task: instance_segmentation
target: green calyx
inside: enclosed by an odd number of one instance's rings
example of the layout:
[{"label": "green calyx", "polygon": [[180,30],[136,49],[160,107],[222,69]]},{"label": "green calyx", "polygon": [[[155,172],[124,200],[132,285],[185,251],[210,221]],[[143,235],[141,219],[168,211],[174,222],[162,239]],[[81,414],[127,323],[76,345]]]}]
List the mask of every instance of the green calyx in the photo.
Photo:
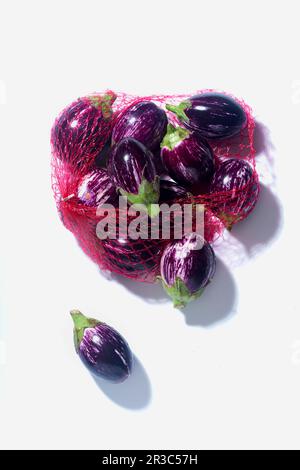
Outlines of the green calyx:
[{"label": "green calyx", "polygon": [[86,328],[90,328],[94,327],[99,324],[102,323],[95,319],[85,317],[79,310],[71,310],[70,314],[71,314],[74,324],[74,343],[76,351],[77,352],[78,352],[80,344],[83,338],[84,332]]},{"label": "green calyx", "polygon": [[180,127],[175,127],[171,124],[168,124],[167,129],[167,131],[161,144],[161,148],[166,147],[171,150],[173,150],[176,146],[179,143],[183,140],[189,135],[189,131]]},{"label": "green calyx", "polygon": [[120,193],[124,196],[127,197],[128,201],[132,204],[141,205],[145,207],[150,217],[156,217],[159,213],[159,204],[158,206],[160,190],[159,185],[159,176],[156,176],[153,182],[150,182],[144,178],[143,178],[139,188],[138,194],[128,193],[120,189]]},{"label": "green calyx", "polygon": [[174,307],[180,309],[184,308],[189,302],[198,298],[203,294],[204,288],[200,289],[195,293],[191,293],[187,287],[181,279],[177,277],[173,285],[169,287],[162,279],[162,284],[164,288],[168,295],[172,298]]},{"label": "green calyx", "polygon": [[92,106],[102,111],[103,118],[108,121],[112,116],[113,112],[112,107],[113,102],[115,101],[117,96],[114,92],[110,91],[103,95],[95,95],[89,96],[89,100]]},{"label": "green calyx", "polygon": [[166,109],[172,112],[177,116],[179,120],[184,122],[188,121],[188,118],[185,113],[185,109],[191,106],[191,102],[188,100],[182,102],[177,105],[174,105],[166,104]]}]

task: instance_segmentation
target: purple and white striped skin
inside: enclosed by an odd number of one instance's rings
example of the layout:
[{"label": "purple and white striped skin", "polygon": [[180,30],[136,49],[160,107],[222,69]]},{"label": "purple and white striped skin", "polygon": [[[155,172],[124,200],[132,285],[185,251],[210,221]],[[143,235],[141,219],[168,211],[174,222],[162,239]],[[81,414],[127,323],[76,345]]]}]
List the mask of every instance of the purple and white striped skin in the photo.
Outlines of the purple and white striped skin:
[{"label": "purple and white striped skin", "polygon": [[112,127],[112,110],[111,106],[117,96],[113,92],[109,92],[104,95],[98,95],[80,98],[65,108],[55,121],[51,131],[51,138],[52,152],[58,159],[72,164],[78,167],[92,163],[105,144],[111,133]]},{"label": "purple and white striped skin", "polygon": [[245,160],[232,158],[222,162],[217,169],[211,184],[210,193],[229,193],[229,197],[222,204],[218,203],[217,208],[213,208],[217,215],[227,223],[228,229],[235,222],[246,217],[253,209],[257,201],[259,190],[259,186],[252,168]]},{"label": "purple and white striped skin", "polygon": [[143,144],[132,138],[125,138],[115,145],[111,151],[109,163],[109,173],[113,178],[115,185],[120,191],[122,195],[127,197],[129,201],[134,204],[144,204],[151,215],[151,204],[157,204],[159,199],[159,179],[153,161],[153,155]]},{"label": "purple and white striped skin", "polygon": [[114,184],[113,183],[111,178],[108,174],[107,170],[100,168],[99,169],[95,169],[83,177],[79,183],[77,196],[80,202],[85,205],[91,207],[97,207],[103,204],[110,204],[115,205],[118,200],[118,193]]},{"label": "purple and white striped skin", "polygon": [[74,322],[74,342],[76,350],[81,360],[91,373],[106,380],[117,383],[122,382],[129,376],[132,370],[133,356],[126,340],[114,329],[104,323],[97,320],[85,317],[79,310],[74,310],[70,312]]},{"label": "purple and white striped skin", "polygon": [[180,127],[176,128],[169,124],[167,133],[161,145],[161,156],[164,166],[171,178],[189,190],[194,191],[198,193],[205,192],[212,178],[215,169],[214,158],[212,150],[208,143],[200,137],[198,133],[188,131]]},{"label": "purple and white striped skin", "polygon": [[201,136],[209,140],[229,138],[240,132],[246,126],[247,120],[247,115],[239,103],[230,97],[219,93],[205,93],[193,96],[177,105],[166,105],[167,109],[175,113],[180,121],[187,129],[199,132]]},{"label": "purple and white striped skin", "polygon": [[204,289],[212,279],[215,273],[216,263],[216,259],[212,247],[197,234],[186,235],[179,241],[174,241],[167,246],[164,251],[161,260],[161,277],[164,289],[173,300],[175,308],[184,308],[188,302],[197,298],[203,293]]},{"label": "purple and white striped skin", "polygon": [[124,138],[129,137],[134,138],[146,146],[149,150],[155,150],[160,144],[165,134],[168,120],[165,112],[155,104],[149,101],[142,101],[131,106],[120,118],[115,125],[112,134],[112,139],[113,143],[117,143]]}]

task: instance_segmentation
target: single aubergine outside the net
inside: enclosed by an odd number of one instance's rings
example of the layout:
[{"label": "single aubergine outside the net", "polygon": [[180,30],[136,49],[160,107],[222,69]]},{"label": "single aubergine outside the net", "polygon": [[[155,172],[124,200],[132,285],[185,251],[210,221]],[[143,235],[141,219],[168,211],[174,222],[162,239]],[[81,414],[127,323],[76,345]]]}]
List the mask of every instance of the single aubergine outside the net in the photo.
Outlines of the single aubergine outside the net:
[{"label": "single aubergine outside the net", "polygon": [[189,131],[180,127],[175,127],[169,123],[167,132],[161,145],[161,156],[164,166],[171,178],[192,192],[200,193],[205,192],[213,176],[215,166],[213,152],[209,145],[198,133]]},{"label": "single aubergine outside the net", "polygon": [[116,186],[122,195],[127,197],[128,201],[133,204],[143,204],[146,210],[150,216],[156,216],[159,210],[158,206],[159,196],[159,177],[157,174],[153,160],[153,155],[143,144],[132,138],[125,138],[115,145],[111,152],[109,163],[109,172],[113,179]]},{"label": "single aubergine outside the net", "polygon": [[222,139],[231,137],[240,132],[247,125],[247,116],[243,108],[237,101],[230,97],[220,93],[211,92],[193,96],[183,101],[177,105],[166,104],[166,108],[176,114],[181,123],[189,130],[197,131],[203,137],[209,140]]},{"label": "single aubergine outside the net", "polygon": [[180,308],[186,307],[187,303],[197,298],[203,293],[204,289],[214,276],[216,265],[216,260],[214,252],[212,248],[200,235],[194,233],[189,235],[185,235],[181,240],[172,242],[166,246],[161,259],[161,276],[163,287],[172,299],[175,307]]},{"label": "single aubergine outside the net", "polygon": [[150,101],[141,101],[134,104],[124,112],[114,126],[112,134],[112,142],[117,143],[121,140],[127,137],[134,138],[146,146],[149,150],[153,151],[158,148],[165,134],[168,120],[165,111],[160,108],[154,103]]},{"label": "single aubergine outside the net", "polygon": [[130,374],[132,369],[133,357],[130,349],[125,339],[114,329],[106,324],[94,319],[85,317],[80,311],[72,309],[71,314],[74,324],[74,337],[75,349],[84,365],[95,375],[112,382],[123,382]]},{"label": "single aubergine outside the net", "polygon": [[93,95],[81,98],[71,104],[65,108],[55,121],[51,131],[51,143],[53,155],[59,159],[72,165],[78,170],[82,167],[86,168],[94,162],[97,156],[104,146],[112,131],[113,119],[112,103],[116,100],[116,95],[112,92],[108,92],[103,95]]}]

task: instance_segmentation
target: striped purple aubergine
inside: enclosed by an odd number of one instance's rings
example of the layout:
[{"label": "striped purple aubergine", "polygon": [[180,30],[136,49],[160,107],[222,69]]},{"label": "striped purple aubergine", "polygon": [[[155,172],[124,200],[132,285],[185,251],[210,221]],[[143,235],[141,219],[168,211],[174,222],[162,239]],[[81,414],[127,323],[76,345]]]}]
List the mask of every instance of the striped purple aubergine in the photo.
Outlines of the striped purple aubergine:
[{"label": "striped purple aubergine", "polygon": [[111,133],[113,122],[112,117],[113,115],[111,106],[117,96],[112,92],[108,92],[103,95],[93,95],[81,98],[71,104],[65,108],[55,121],[51,131],[51,140],[52,152],[55,157],[76,167],[77,168],[86,167],[92,164],[106,143]]},{"label": "striped purple aubergine", "polygon": [[157,215],[154,211],[158,208],[152,205],[157,205],[159,198],[159,177],[157,174],[153,160],[153,155],[143,144],[132,138],[124,138],[114,146],[110,154],[109,167],[109,172],[112,177],[117,188],[123,196],[127,197],[129,202],[133,204],[143,204],[148,212],[150,216]]},{"label": "striped purple aubergine", "polygon": [[154,103],[150,101],[140,101],[127,109],[114,126],[112,134],[112,139],[113,143],[117,143],[121,140],[127,137],[134,138],[146,146],[149,150],[155,150],[160,144],[165,134],[167,126],[167,117],[165,111],[160,108]]},{"label": "striped purple aubergine", "polygon": [[180,121],[187,129],[199,132],[201,136],[209,140],[229,138],[238,133],[246,126],[247,120],[247,116],[241,105],[237,101],[230,97],[220,93],[210,92],[193,96],[177,105],[166,105],[167,109],[175,113]]},{"label": "striped purple aubergine", "polygon": [[198,194],[206,191],[214,172],[214,158],[212,150],[208,143],[196,132],[191,132],[180,127],[175,128],[169,123],[167,133],[161,145],[161,155],[164,166],[171,178],[189,190]]},{"label": "striped purple aubergine", "polygon": [[130,349],[126,341],[116,330],[104,323],[92,318],[87,318],[79,310],[72,310],[71,314],[74,324],[74,342],[76,351],[84,365],[95,375],[109,381],[117,383],[122,382],[130,375],[132,369],[133,357]]},{"label": "striped purple aubergine", "polygon": [[172,242],[166,246],[161,259],[161,276],[163,287],[172,299],[175,307],[182,308],[186,306],[188,302],[197,298],[203,293],[204,289],[214,276],[216,264],[216,260],[214,252],[211,246],[200,235],[193,233],[194,234],[185,235],[181,240]]},{"label": "striped purple aubergine", "polygon": [[221,196],[223,192],[223,201],[216,200],[216,204],[211,207],[219,218],[224,221],[229,229],[234,223],[247,217],[254,207],[257,201],[259,192],[259,185],[253,169],[245,160],[234,158],[223,160],[216,171],[210,187],[210,193]]},{"label": "striped purple aubergine", "polygon": [[82,178],[79,184],[77,196],[79,201],[83,204],[90,207],[97,207],[104,204],[110,204],[115,205],[118,200],[118,193],[114,184],[106,169],[99,168],[93,170]]}]

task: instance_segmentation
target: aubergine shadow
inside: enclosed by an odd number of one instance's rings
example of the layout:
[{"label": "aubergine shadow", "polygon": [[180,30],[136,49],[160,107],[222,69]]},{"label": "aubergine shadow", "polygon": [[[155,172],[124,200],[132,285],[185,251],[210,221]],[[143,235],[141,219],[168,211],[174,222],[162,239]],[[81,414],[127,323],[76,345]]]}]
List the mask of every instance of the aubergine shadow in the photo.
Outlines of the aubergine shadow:
[{"label": "aubergine shadow", "polygon": [[255,124],[253,140],[254,138],[254,146],[256,154],[256,160],[259,161],[261,157],[265,157],[265,162],[264,167],[266,164],[267,173],[269,174],[269,178],[274,182],[276,181],[276,175],[274,167],[275,161],[275,148],[273,143],[271,139],[271,133],[267,126],[260,122],[256,121]]},{"label": "aubergine shadow", "polygon": [[[200,298],[191,302],[181,311],[185,316],[186,323],[191,326],[198,326],[209,327],[221,322],[234,315],[236,306],[237,290],[234,279],[227,266],[218,257],[215,276]],[[129,279],[119,277],[118,281],[134,294],[140,297],[147,302],[152,303],[171,303],[171,300],[164,290],[160,282],[155,284],[137,283],[133,282]]]},{"label": "aubergine shadow", "polygon": [[255,123],[254,136],[254,145],[257,156],[264,154],[267,158],[271,166],[275,165],[274,164],[274,160],[273,153],[275,149],[273,144],[271,140],[271,135],[270,131],[267,126],[260,122],[256,121]]},{"label": "aubergine shadow", "polygon": [[142,298],[144,300],[149,303],[157,304],[158,303],[167,303],[169,300],[169,298],[165,292],[160,282],[152,283],[154,284],[143,282],[136,282],[131,279],[125,277],[119,276],[115,276],[115,280],[122,285],[129,291],[135,295]]},{"label": "aubergine shadow", "polygon": [[193,326],[211,327],[228,319],[235,315],[237,306],[237,289],[234,279],[227,266],[218,257],[217,259],[216,272],[211,284],[207,286],[200,298],[187,305],[182,311],[185,316],[185,320],[188,325]]},{"label": "aubergine shadow", "polygon": [[271,190],[271,189],[266,186],[261,184],[259,198],[255,207],[251,214],[244,220],[235,225],[231,232],[232,237],[237,239],[246,249],[248,257],[251,258],[255,256],[266,249],[266,247],[278,237],[283,225],[283,220],[282,207],[279,200]]},{"label": "aubergine shadow", "polygon": [[109,382],[93,375],[92,376],[97,385],[108,398],[119,406],[132,410],[139,410],[145,408],[150,404],[152,395],[151,388],[151,384],[148,376],[144,368],[138,358],[134,356],[133,368],[132,373],[124,382],[118,384]]}]

